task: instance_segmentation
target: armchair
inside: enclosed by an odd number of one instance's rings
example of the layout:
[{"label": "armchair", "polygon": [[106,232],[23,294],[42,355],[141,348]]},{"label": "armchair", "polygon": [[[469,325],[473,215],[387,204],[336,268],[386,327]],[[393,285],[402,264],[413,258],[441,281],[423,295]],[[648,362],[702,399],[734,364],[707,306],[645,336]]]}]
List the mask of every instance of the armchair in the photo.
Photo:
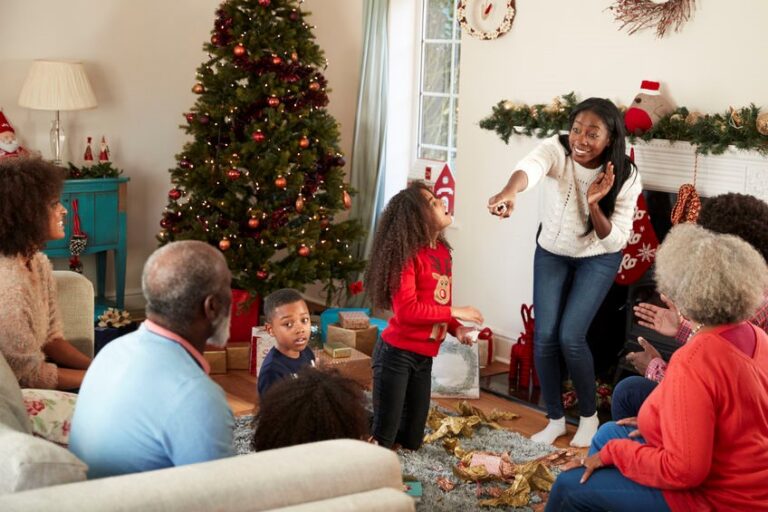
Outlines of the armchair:
[{"label": "armchair", "polygon": [[89,357],[93,357],[94,353],[94,291],[92,283],[82,275],[71,271],[53,271],[57,287],[59,312],[62,320],[64,338],[79,350]]}]

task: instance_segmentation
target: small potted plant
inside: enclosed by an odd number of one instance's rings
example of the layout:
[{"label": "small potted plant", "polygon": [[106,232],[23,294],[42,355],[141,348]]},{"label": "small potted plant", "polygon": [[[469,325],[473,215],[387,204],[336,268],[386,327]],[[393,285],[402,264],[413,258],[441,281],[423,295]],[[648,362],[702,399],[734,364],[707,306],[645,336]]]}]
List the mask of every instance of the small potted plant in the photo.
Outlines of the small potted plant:
[{"label": "small potted plant", "polygon": [[95,329],[95,340],[94,355],[98,354],[101,349],[110,342],[115,339],[133,331],[138,327],[137,323],[133,322],[129,312],[124,310],[119,310],[115,308],[108,308],[98,318]]}]

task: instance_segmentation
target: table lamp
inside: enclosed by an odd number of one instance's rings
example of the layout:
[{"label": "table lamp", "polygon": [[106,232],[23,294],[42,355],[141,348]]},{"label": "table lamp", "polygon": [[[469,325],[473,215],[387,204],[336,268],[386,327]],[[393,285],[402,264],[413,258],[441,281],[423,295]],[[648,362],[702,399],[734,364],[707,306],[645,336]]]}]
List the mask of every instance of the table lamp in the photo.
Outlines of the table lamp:
[{"label": "table lamp", "polygon": [[53,162],[58,165],[62,165],[65,137],[60,122],[59,112],[63,110],[79,110],[97,107],[96,99],[81,62],[65,61],[35,60],[21,90],[18,102],[20,106],[38,110],[47,110],[56,111],[50,134],[51,148],[53,156]]}]

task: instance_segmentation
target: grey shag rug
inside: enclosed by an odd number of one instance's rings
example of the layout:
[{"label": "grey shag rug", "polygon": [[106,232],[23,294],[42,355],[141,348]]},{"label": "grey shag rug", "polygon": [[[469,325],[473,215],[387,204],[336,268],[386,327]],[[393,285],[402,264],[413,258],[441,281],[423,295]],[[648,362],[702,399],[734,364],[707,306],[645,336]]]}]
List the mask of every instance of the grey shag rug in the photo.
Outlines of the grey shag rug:
[{"label": "grey shag rug", "polygon": [[[531,511],[531,507],[513,508],[507,507],[481,508],[478,504],[478,484],[471,482],[463,482],[453,475],[452,468],[459,460],[441,448],[443,443],[439,440],[432,444],[425,445],[416,452],[398,451],[403,474],[412,476],[422,483],[423,495],[416,505],[417,511],[430,512],[449,512],[478,510],[519,511]],[[479,450],[497,452],[510,452],[512,460],[517,463],[528,461],[556,451],[553,447],[533,442],[519,434],[505,430],[494,430],[484,426],[476,427],[475,434],[472,438],[460,438],[459,443],[466,450]],[[234,442],[236,454],[245,454],[251,451],[250,444],[253,433],[253,416],[236,417],[235,423]],[[458,485],[450,492],[444,492],[435,484],[439,477],[445,477]],[[530,505],[541,504],[541,498],[533,492]],[[454,414],[456,412],[440,408],[443,413]],[[483,494],[482,499],[491,498],[487,494]],[[499,484],[481,484],[494,486]]]}]

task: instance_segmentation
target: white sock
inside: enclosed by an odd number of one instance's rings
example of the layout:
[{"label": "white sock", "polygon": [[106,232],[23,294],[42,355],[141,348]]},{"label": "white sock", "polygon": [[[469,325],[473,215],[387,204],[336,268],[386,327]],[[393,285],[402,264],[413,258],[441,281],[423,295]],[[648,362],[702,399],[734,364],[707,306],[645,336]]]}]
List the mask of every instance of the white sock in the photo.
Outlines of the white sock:
[{"label": "white sock", "polygon": [[578,447],[589,447],[593,437],[597,431],[599,426],[599,420],[596,413],[589,417],[581,417],[577,431],[570,443],[571,446]]},{"label": "white sock", "polygon": [[564,417],[554,420],[550,419],[547,426],[541,431],[531,436],[530,439],[535,442],[551,445],[558,437],[566,434],[565,418]]}]

